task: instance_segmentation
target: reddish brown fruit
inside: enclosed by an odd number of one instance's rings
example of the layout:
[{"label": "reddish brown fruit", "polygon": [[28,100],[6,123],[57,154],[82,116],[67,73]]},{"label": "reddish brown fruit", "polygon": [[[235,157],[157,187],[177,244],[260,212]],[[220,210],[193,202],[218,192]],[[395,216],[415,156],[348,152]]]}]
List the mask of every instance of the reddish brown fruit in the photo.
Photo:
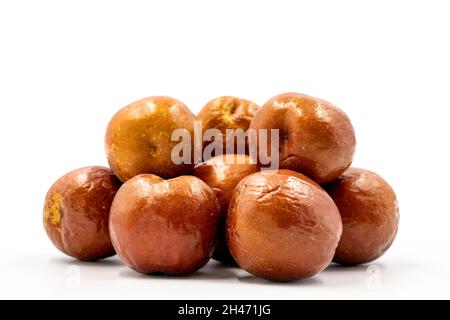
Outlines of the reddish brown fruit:
[{"label": "reddish brown fruit", "polygon": [[109,235],[108,222],[111,204],[116,193],[120,186],[120,181],[115,177],[110,169],[102,167],[87,167],[72,171],[59,179],[53,184],[46,196],[44,210],[44,227],[50,239],[58,249],[68,255],[81,260],[94,260],[104,258],[115,254]]},{"label": "reddish brown fruit", "polygon": [[348,265],[355,265],[370,262],[382,256],[391,245],[396,235],[399,222],[399,211],[395,193],[386,181],[378,175],[370,171],[356,168],[351,168],[336,180],[325,187],[338,207],[343,221],[343,232],[334,258],[335,262]]},{"label": "reddish brown fruit", "polygon": [[[226,137],[226,129],[241,129],[245,132],[248,128],[253,117],[259,107],[254,103],[248,100],[229,96],[222,96],[208,102],[202,109],[198,115],[198,120],[202,121],[202,127],[204,131],[208,129],[218,129],[223,135],[222,144],[223,142],[223,154],[226,154],[226,147],[227,141],[235,139],[231,136]],[[232,154],[239,153],[239,149],[237,147],[237,141],[235,140],[234,143],[235,147]],[[246,139],[244,149],[244,153],[248,153],[248,142]],[[212,142],[207,141],[203,143],[203,149]]]},{"label": "reddish brown fruit", "polygon": [[212,189],[200,179],[192,176],[183,176],[168,180],[149,174],[143,174],[127,181],[118,192],[115,198],[111,209],[110,226],[111,238],[118,255],[124,263],[139,272],[148,273],[188,274],[197,270],[207,263],[212,253],[216,241],[218,220],[220,212],[218,201]]},{"label": "reddish brown fruit", "polygon": [[231,252],[237,263],[245,270],[257,276],[275,281],[291,281],[309,277],[319,272],[329,265],[332,259],[340,237],[342,229],[341,219],[337,208],[333,201],[319,185],[301,174],[288,170],[255,173],[243,179],[238,185],[233,194],[228,213],[227,228],[228,244]]},{"label": "reddish brown fruit", "polygon": [[[152,173],[166,178],[170,178],[185,174],[189,174],[193,169],[193,164],[176,164],[172,161],[171,154],[172,150],[179,142],[170,140],[174,130],[182,128],[187,129],[192,137],[195,117],[183,103],[175,99],[167,97],[149,97],[137,101],[127,106],[114,115],[109,124],[106,133],[105,142],[107,157],[111,168],[121,180],[125,181],[139,174],[146,173]],[[193,140],[190,145],[193,147]]]},{"label": "reddish brown fruit", "polygon": [[280,129],[279,151],[280,155],[280,168],[289,169],[303,173],[321,184],[332,181],[345,171],[351,165],[356,143],[354,130],[349,119],[343,111],[326,101],[302,94],[294,93],[287,93],[273,97],[256,113],[249,128],[257,130],[262,129]]},{"label": "reddish brown fruit", "polygon": [[219,235],[217,245],[212,258],[225,263],[236,263],[230,253],[226,242],[225,229],[228,206],[233,192],[238,183],[245,177],[260,170],[258,165],[253,162],[249,156],[244,155],[228,154],[214,157],[198,165],[194,169],[194,175],[206,182],[214,191],[219,201],[221,212],[219,227]]}]

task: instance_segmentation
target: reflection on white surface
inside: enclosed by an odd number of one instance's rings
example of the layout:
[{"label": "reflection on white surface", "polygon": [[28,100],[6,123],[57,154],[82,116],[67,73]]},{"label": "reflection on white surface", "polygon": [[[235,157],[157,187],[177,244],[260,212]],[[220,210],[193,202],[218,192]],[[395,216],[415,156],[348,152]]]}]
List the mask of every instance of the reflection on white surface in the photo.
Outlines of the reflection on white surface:
[{"label": "reflection on white surface", "polygon": [[[430,290],[424,290],[424,286],[442,285],[440,281],[433,281],[433,274],[429,272],[425,281],[426,269],[406,260],[391,258],[384,258],[371,264],[353,267],[344,267],[334,263],[315,277],[290,283],[277,283],[258,278],[237,267],[229,267],[212,260],[208,265],[190,276],[168,276],[160,274],[147,275],[138,273],[124,265],[115,257],[95,262],[82,262],[64,256],[52,250],[47,253],[28,257],[20,256],[9,259],[8,273],[2,272],[0,278],[3,288],[0,293],[0,298],[83,299],[105,298],[128,299],[343,299],[428,297]],[[435,291],[436,296],[445,292]]]}]

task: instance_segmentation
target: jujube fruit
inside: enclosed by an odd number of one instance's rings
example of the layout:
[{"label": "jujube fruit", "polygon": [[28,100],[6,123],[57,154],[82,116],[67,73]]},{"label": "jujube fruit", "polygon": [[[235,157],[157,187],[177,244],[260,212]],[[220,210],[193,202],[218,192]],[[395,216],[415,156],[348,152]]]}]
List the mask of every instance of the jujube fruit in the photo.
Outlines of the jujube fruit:
[{"label": "jujube fruit", "polygon": [[[297,93],[286,93],[274,97],[262,106],[255,115],[249,127],[257,131],[261,129],[279,129],[279,158],[280,168],[294,170],[302,173],[322,184],[332,181],[341,174],[351,165],[356,143],[354,130],[349,119],[343,111],[326,101],[306,95]],[[271,150],[271,139],[269,134],[269,146],[267,150]],[[259,140],[258,148],[261,142]]]},{"label": "jujube fruit", "polygon": [[104,258],[115,254],[109,235],[108,222],[111,205],[115,195],[121,184],[109,168],[93,166],[78,169],[70,172],[58,179],[51,187],[46,196],[44,208],[44,227],[50,239],[58,249],[68,255],[81,260],[94,260]]},{"label": "jujube fruit", "polygon": [[291,281],[309,277],[321,271],[330,264],[335,252],[342,230],[341,219],[337,208],[333,201],[319,185],[302,174],[288,170],[266,171],[253,174],[245,178],[239,183],[234,192],[230,204],[227,221],[227,231],[228,245],[233,256],[238,264],[248,272],[260,277],[275,281]]},{"label": "jujube fruit", "polygon": [[219,201],[221,209],[219,228],[218,242],[212,258],[225,263],[234,263],[234,260],[229,251],[226,241],[225,229],[226,225],[226,219],[230,200],[233,192],[238,183],[245,177],[260,170],[257,164],[253,162],[249,156],[240,154],[228,154],[214,157],[198,165],[194,169],[194,175],[206,182],[214,191]]},{"label": "jujube fruit", "polygon": [[167,180],[151,174],[141,174],[125,182],[116,195],[111,209],[110,224],[111,239],[118,255],[123,262],[135,270],[144,273],[188,274],[197,270],[207,263],[211,256],[216,241],[218,222],[220,212],[218,201],[212,189],[204,181],[192,176],[183,176]]},{"label": "jujube fruit", "polygon": [[375,260],[385,253],[395,239],[399,222],[399,209],[395,193],[388,183],[381,177],[375,173],[368,170],[356,168],[350,168],[336,180],[325,187],[339,209],[343,224],[343,232],[334,258],[335,262],[347,265],[353,265],[365,263]]}]

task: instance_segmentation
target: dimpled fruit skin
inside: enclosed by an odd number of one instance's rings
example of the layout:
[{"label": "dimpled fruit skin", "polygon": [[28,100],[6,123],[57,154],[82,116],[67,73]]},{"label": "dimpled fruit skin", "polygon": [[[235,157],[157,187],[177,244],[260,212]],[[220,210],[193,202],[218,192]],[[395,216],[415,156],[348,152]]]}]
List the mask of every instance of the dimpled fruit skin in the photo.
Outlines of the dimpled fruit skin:
[{"label": "dimpled fruit skin", "polygon": [[220,212],[218,201],[212,189],[201,180],[192,176],[183,176],[168,180],[149,174],[141,174],[127,181],[118,192],[111,209],[110,224],[111,239],[119,257],[126,264],[135,270],[144,273],[188,274],[197,270],[207,263],[211,256],[216,241],[218,220]]},{"label": "dimpled fruit skin", "polygon": [[198,165],[194,169],[194,175],[206,182],[214,191],[219,201],[221,211],[219,227],[218,242],[215,250],[213,254],[213,258],[222,262],[232,264],[235,262],[229,251],[226,241],[225,228],[229,203],[233,192],[238,183],[245,177],[260,170],[258,165],[253,162],[249,156],[240,154],[231,154],[227,155],[222,155],[214,157]]},{"label": "dimpled fruit skin", "polygon": [[180,128],[188,129],[192,138],[195,117],[183,103],[173,98],[157,96],[141,99],[127,106],[114,115],[107,128],[105,139],[105,144],[108,161],[111,168],[121,180],[125,181],[141,173],[150,173],[169,178],[190,173],[194,166],[190,164],[175,164],[171,158],[172,148],[180,142],[171,140],[171,136],[174,130]]},{"label": "dimpled fruit skin", "polygon": [[385,253],[395,239],[399,223],[399,211],[396,196],[393,190],[385,180],[373,172],[364,169],[350,168],[341,176],[325,187],[339,208],[343,223],[343,233],[334,258],[335,262],[348,265],[353,265],[365,263],[375,260]]},{"label": "dimpled fruit skin", "polygon": [[328,266],[332,259],[340,237],[342,229],[341,219],[337,208],[333,201],[319,185],[301,174],[288,170],[278,170],[278,171],[255,173],[243,179],[234,191],[228,213],[227,228],[228,244],[231,252],[237,263],[245,270],[257,276],[275,281],[291,281],[309,277],[319,272]]},{"label": "dimpled fruit skin", "polygon": [[99,167],[86,167],[69,172],[54,183],[47,194],[44,207],[44,227],[50,239],[57,248],[66,254],[81,260],[94,260],[107,257],[115,254],[109,235],[108,222],[110,208],[114,197],[121,184],[109,168]]},{"label": "dimpled fruit skin", "polygon": [[[198,114],[198,118],[202,123],[203,131],[214,128],[219,130],[224,135],[226,135],[226,129],[241,129],[245,132],[249,127],[250,123],[259,106],[251,101],[239,98],[228,96],[223,96],[212,100],[207,103]],[[223,143],[223,153],[226,154],[226,146],[227,140],[225,136],[224,136]],[[212,142],[204,141],[203,148]],[[248,143],[246,140],[245,152],[248,152]],[[235,141],[235,148],[232,153],[238,152],[238,150]]]},{"label": "dimpled fruit skin", "polygon": [[356,144],[354,130],[349,119],[343,111],[326,101],[299,93],[286,93],[274,97],[261,107],[252,120],[250,128],[255,129],[280,129],[280,168],[289,169],[303,173],[321,184],[332,181],[345,171],[351,164]]}]

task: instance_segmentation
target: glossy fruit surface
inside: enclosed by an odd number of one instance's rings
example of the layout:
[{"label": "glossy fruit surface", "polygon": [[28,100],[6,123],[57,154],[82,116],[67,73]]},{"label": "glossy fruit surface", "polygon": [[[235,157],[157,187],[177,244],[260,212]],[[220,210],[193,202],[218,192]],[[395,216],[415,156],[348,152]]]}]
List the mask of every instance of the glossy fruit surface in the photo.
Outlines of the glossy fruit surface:
[{"label": "glossy fruit surface", "polygon": [[111,204],[116,193],[121,183],[108,168],[92,166],[75,170],[63,176],[54,183],[48,192],[45,201],[43,219],[45,229],[50,239],[59,250],[70,256],[83,260],[94,260],[107,257],[115,254],[109,235],[108,222]]},{"label": "glossy fruit surface", "polygon": [[149,173],[168,178],[190,173],[193,167],[191,160],[189,164],[178,164],[171,159],[172,150],[180,141],[172,141],[172,133],[177,129],[187,129],[190,135],[191,157],[193,145],[193,132],[195,116],[191,112],[181,101],[168,97],[155,96],[142,99],[135,102],[122,109],[112,117],[106,132],[105,144],[108,161],[111,168],[121,180],[125,181],[139,174]]},{"label": "glossy fruit surface", "polygon": [[259,167],[247,155],[237,154],[228,154],[214,157],[198,165],[194,169],[194,175],[206,182],[214,191],[219,201],[221,212],[218,242],[212,258],[225,263],[235,263],[226,244],[225,227],[229,203],[233,192],[238,183],[245,177],[258,171]]},{"label": "glossy fruit surface", "polygon": [[[226,150],[227,141],[235,139],[230,135],[226,136],[226,129],[241,129],[245,132],[248,128],[253,117],[259,107],[254,102],[244,99],[228,96],[222,96],[208,102],[202,109],[198,115],[198,120],[202,122],[203,131],[210,129],[218,129],[223,135],[221,140],[223,147],[223,154],[228,153]],[[239,152],[237,145],[237,140],[233,141],[235,147],[231,153],[244,153],[248,152],[248,141],[244,139],[244,143],[242,147],[243,152]],[[203,148],[204,148],[212,142],[204,141]]]},{"label": "glossy fruit surface", "polygon": [[[322,184],[332,181],[345,171],[351,165],[356,143],[354,130],[349,119],[343,111],[326,101],[299,93],[286,93],[274,97],[261,107],[252,120],[250,128],[257,130],[262,129],[280,129],[279,152],[280,168],[289,169],[300,172]],[[261,141],[257,141],[260,147]]]},{"label": "glossy fruit surface", "polygon": [[396,196],[393,190],[385,180],[375,173],[368,170],[356,168],[351,168],[325,188],[338,206],[343,221],[343,232],[333,261],[343,264],[352,265],[366,263],[375,260],[385,253],[395,239],[399,222],[399,211]]},{"label": "glossy fruit surface", "polygon": [[233,194],[228,213],[227,228],[228,244],[231,252],[237,263],[245,270],[257,276],[275,281],[292,281],[312,276],[327,267],[333,258],[342,230],[341,219],[337,208],[332,200],[320,186],[308,178],[299,173],[288,170],[255,173],[243,179],[238,185]]},{"label": "glossy fruit surface", "polygon": [[204,181],[192,176],[183,176],[167,180],[151,174],[142,174],[131,179],[122,185],[115,198],[111,209],[110,226],[111,239],[118,255],[123,262],[137,271],[144,273],[188,274],[197,270],[207,263],[211,256],[216,241],[218,222],[220,211],[218,201],[212,189]]}]

